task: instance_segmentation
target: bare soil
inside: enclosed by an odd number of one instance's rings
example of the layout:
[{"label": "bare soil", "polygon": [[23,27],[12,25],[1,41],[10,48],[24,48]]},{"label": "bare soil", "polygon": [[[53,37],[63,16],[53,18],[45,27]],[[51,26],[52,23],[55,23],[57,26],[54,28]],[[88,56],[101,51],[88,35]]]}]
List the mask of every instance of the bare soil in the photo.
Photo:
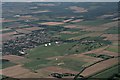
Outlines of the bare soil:
[{"label": "bare soil", "polygon": [[51,26],[64,24],[63,22],[44,22],[46,23],[41,23],[39,24],[46,25],[51,25]]},{"label": "bare soil", "polygon": [[1,58],[4,59],[11,61],[11,62],[19,64],[30,61],[30,60],[25,58],[25,57],[13,55],[6,55]]}]

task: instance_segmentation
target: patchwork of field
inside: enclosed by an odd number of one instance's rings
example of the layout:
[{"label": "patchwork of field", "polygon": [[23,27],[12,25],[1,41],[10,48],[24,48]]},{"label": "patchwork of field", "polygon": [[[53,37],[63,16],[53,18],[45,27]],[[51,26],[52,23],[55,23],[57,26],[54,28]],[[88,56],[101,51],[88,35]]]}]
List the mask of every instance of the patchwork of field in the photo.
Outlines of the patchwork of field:
[{"label": "patchwork of field", "polygon": [[[55,46],[51,46],[50,48],[50,46],[46,47],[43,46],[32,50],[28,52],[31,53],[27,56],[26,57],[32,60],[31,62],[23,64],[25,65],[23,66],[33,70],[37,70],[37,69],[49,66],[61,66],[61,67],[70,69],[75,70],[79,70],[82,65],[86,63],[85,61],[77,59],[67,58],[62,58],[65,57],[69,54],[67,52],[69,48],[70,47],[76,43],[65,44],[64,42],[64,44]],[[72,66],[72,65],[76,65],[77,66]],[[40,53],[39,51],[40,49],[41,51]],[[59,57],[61,54],[61,58]],[[57,49],[55,48],[56,46],[57,48]],[[79,63],[81,64],[76,64]],[[80,67],[75,67],[78,66]],[[37,51],[38,50],[38,53]],[[33,54],[34,53],[36,54]]]},{"label": "patchwork of field", "polygon": [[79,31],[65,31],[61,32],[58,34],[55,35],[58,36],[62,39],[69,39],[80,36],[81,34],[81,36],[85,34],[90,33],[90,32],[85,31],[81,31],[77,30]]},{"label": "patchwork of field", "polygon": [[[1,63],[0,64],[1,68],[0,69],[0,77],[23,78],[50,78],[54,78],[58,80],[57,78],[64,74],[63,78],[74,78],[76,74],[81,73],[78,75],[88,78],[110,78],[114,76],[114,75],[118,75],[119,63],[118,58],[119,60],[119,43],[118,36],[119,38],[118,16],[117,3],[75,3],[65,3],[61,2],[57,3],[41,3],[43,2],[37,3],[28,3],[2,3],[3,9],[3,16],[2,20],[3,26],[0,30],[0,37],[3,39],[0,42],[1,47],[3,40],[3,50],[1,48],[0,51],[3,51],[2,55],[4,55],[0,59]],[[72,76],[65,76],[69,74]],[[9,78],[4,78],[7,79]]]},{"label": "patchwork of field", "polygon": [[[117,45],[118,35],[116,31],[116,28],[113,28],[113,24],[117,26],[116,22],[96,20],[97,21],[86,21],[79,19],[76,20],[68,19],[61,22],[49,22],[39,23],[40,24],[49,26],[47,27],[52,27],[56,29],[58,29],[54,27],[59,27],[58,25],[64,26],[61,28],[64,31],[49,31],[50,35],[52,32],[53,36],[56,36],[63,40],[83,40],[83,42],[76,41],[74,42],[59,42],[61,43],[57,44],[54,42],[50,42],[51,45],[47,46],[44,44],[32,49],[26,51],[27,55],[24,56],[8,55],[3,56],[3,60],[4,59],[9,61],[2,65],[5,66],[2,71],[1,69],[1,74],[7,76],[15,78],[52,78],[54,77],[49,74],[56,73],[68,73],[77,74],[86,67],[88,67],[79,75],[82,75],[86,77],[93,76],[99,76],[103,75],[104,71],[102,74],[101,71],[102,71],[112,67],[112,66],[117,65],[118,61],[118,49]],[[43,27],[38,27],[24,26],[23,27],[19,27],[19,28],[14,30],[10,29],[4,29],[2,32],[5,40],[12,39],[18,37],[23,36],[32,32],[32,31],[41,30],[45,28]],[[16,74],[14,73],[18,70],[21,70]],[[69,21],[73,24],[68,23]],[[111,40],[112,44],[109,42]],[[88,44],[87,42],[88,39]],[[109,40],[108,42],[106,41]]]},{"label": "patchwork of field", "polygon": [[[38,72],[40,74],[42,72],[44,73],[40,75],[44,77],[46,76],[51,77],[49,76],[48,75],[55,72],[64,73],[68,73],[66,72],[73,73],[79,73],[75,71],[79,71],[82,70],[83,67],[88,66],[92,64],[100,61],[104,59],[100,58],[97,58],[88,56],[83,53],[81,54],[76,54],[68,55],[67,57],[65,56],[56,56],[48,58],[45,58],[49,60],[49,62],[46,61],[45,63],[45,60],[41,60],[43,61],[39,60],[40,59],[42,58],[36,58],[37,60],[34,61],[27,64],[27,66],[25,63],[25,66],[34,71]],[[108,60],[95,64],[92,66],[88,68],[82,73],[81,74],[85,76],[89,76],[99,72],[102,70],[104,70],[112,66],[117,64],[118,63],[118,59],[113,58],[113,59]],[[111,52],[108,51],[100,51],[104,49],[107,47],[99,49],[96,51],[95,52],[99,51],[97,52],[100,52],[104,54],[103,52],[108,53],[105,55],[114,56],[116,57],[117,56],[116,52],[115,54]],[[98,67],[97,66],[98,70],[92,71],[94,70],[93,68],[97,69],[96,68],[97,65]],[[81,67],[80,64],[81,63],[83,62],[85,63],[81,64]],[[34,65],[32,67],[31,63],[32,64]],[[75,67],[72,65],[76,65]],[[79,67],[77,70],[78,65]],[[100,54],[100,53],[96,53],[99,54]],[[58,65],[59,63],[59,67]],[[36,68],[35,66],[36,64]],[[67,70],[68,68],[68,72]],[[30,67],[31,66],[31,69]],[[100,67],[101,66],[103,67]]]},{"label": "patchwork of field", "polygon": [[19,29],[9,29],[11,28],[7,29],[3,29],[2,32],[1,30],[2,34],[0,34],[0,38],[1,36],[3,40],[4,41],[12,39],[15,39],[16,37],[25,36],[23,35],[28,34],[32,32],[33,31],[40,30],[44,28],[36,27],[30,27],[26,26],[24,27],[19,27]]},{"label": "patchwork of field", "polygon": [[[113,22],[110,20],[103,20],[97,19],[99,20],[92,20],[88,21],[90,20],[86,21],[82,21],[78,23],[73,23],[73,24],[85,26],[90,26],[88,27],[92,26],[90,27],[94,26],[98,26],[102,25],[106,26],[106,24],[108,28],[108,25],[112,24],[112,28],[114,23],[114,25],[117,25],[116,22],[117,24],[117,21]],[[112,22],[112,23],[111,24],[111,22]]]},{"label": "patchwork of field", "polygon": [[94,37],[99,36],[103,34],[103,32],[99,32],[95,31],[96,32],[91,32],[84,34],[80,36],[76,36],[71,38],[68,39],[70,40],[77,40],[81,39],[85,37]]}]

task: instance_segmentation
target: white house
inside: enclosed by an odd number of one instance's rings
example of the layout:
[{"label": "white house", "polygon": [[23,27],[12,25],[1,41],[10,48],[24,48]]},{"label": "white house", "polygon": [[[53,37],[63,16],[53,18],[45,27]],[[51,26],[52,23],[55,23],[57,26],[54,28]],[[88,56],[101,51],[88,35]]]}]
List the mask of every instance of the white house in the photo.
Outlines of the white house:
[{"label": "white house", "polygon": [[23,56],[25,53],[26,52],[20,51],[19,51]]},{"label": "white house", "polygon": [[60,63],[56,64],[59,66],[64,64],[64,62],[62,62]]},{"label": "white house", "polygon": [[48,43],[48,45],[51,45],[51,43]]},{"label": "white house", "polygon": [[56,41],[55,43],[57,44],[60,43]]},{"label": "white house", "polygon": [[45,46],[48,46],[46,43]]}]

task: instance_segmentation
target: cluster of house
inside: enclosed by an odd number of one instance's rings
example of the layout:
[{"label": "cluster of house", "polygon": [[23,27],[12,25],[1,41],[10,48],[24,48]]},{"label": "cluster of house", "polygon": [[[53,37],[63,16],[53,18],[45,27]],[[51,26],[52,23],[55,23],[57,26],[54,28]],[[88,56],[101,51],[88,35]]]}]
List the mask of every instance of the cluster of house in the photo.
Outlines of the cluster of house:
[{"label": "cluster of house", "polygon": [[[44,31],[34,31],[34,32],[27,34],[26,35],[21,37],[17,37],[16,39],[12,39],[5,42],[3,42],[3,44],[2,48],[3,46],[2,51],[3,55],[10,54],[18,55],[25,54],[27,54],[24,52],[28,49],[34,48],[42,44],[44,44],[46,45],[44,46],[50,45],[52,44],[48,42],[52,42],[51,41],[53,38],[48,34]],[[44,43],[49,43],[47,44]]]}]

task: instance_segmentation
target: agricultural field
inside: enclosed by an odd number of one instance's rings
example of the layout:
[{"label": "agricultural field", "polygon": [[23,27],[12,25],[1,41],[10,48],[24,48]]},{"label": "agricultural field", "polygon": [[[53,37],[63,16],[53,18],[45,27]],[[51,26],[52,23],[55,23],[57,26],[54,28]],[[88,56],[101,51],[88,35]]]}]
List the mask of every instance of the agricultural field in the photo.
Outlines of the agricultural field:
[{"label": "agricultural field", "polygon": [[114,52],[119,53],[119,47],[117,46],[111,46],[106,49],[109,51],[110,51]]},{"label": "agricultural field", "polygon": [[119,34],[118,23],[120,21],[116,20],[118,17],[118,9],[117,3],[113,2],[109,3],[100,2],[102,3],[84,3],[61,2],[51,3],[53,2],[41,3],[31,3],[33,2],[27,3],[8,3],[2,3],[3,9],[3,21],[2,19],[3,26],[0,30],[0,37],[2,37],[2,47],[0,50],[2,53],[2,57],[0,61],[1,68],[0,69],[0,76],[2,76],[4,80],[11,78],[19,78],[17,79],[26,78],[31,79],[40,78],[44,78],[57,79],[61,80],[63,78],[69,78],[73,80],[78,80],[78,77],[91,79],[96,78],[106,78],[107,80],[111,79],[115,77],[119,77],[118,69],[119,67],[118,61],[119,57],[119,42],[118,38]]},{"label": "agricultural field", "polygon": [[[84,67],[82,66],[89,63],[90,62],[84,62],[84,60],[77,58],[79,59],[68,57],[67,59],[66,56],[75,55],[85,52],[89,51],[93,49],[100,48],[98,47],[104,46],[108,44],[109,44],[109,42],[107,43],[104,42],[103,44],[101,38],[102,39],[103,38],[92,37],[94,38],[87,38],[84,40],[98,40],[100,39],[101,41],[92,43],[86,43],[82,42],[84,43],[74,42],[66,42],[62,43],[64,42],[58,44],[54,43],[50,43],[52,44],[47,46],[43,45],[42,45],[38,47],[27,51],[28,54],[29,52],[29,54],[25,56],[27,58],[31,60],[31,61],[24,64],[23,66],[32,70],[36,70],[41,69],[45,67],[52,66],[58,66],[64,68],[65,68],[76,71],[80,70]],[[72,66],[72,65],[76,65],[77,66]],[[61,58],[58,57],[61,56]],[[51,58],[54,57],[53,59]],[[50,58],[52,59],[49,59]],[[80,64],[77,64],[78,63]]]},{"label": "agricultural field", "polygon": [[0,32],[0,33],[4,34],[5,33],[13,32],[14,30],[9,29],[5,29]]},{"label": "agricultural field", "polygon": [[78,23],[71,23],[74,24],[86,26],[96,26],[100,25],[111,22],[113,21],[109,20],[92,20],[94,21],[91,20],[89,21],[82,21]]},{"label": "agricultural field", "polygon": [[119,27],[111,27],[113,28],[109,28],[106,32],[106,33],[111,34],[120,34],[119,32],[120,32],[118,28]]},{"label": "agricultural field", "polygon": [[85,34],[90,33],[86,31],[77,31],[79,32],[75,31],[77,32],[71,31],[73,32],[65,33],[63,32],[57,34],[59,35],[56,34],[57,37],[58,35],[61,39],[65,40],[63,39],[68,39],[79,36]]},{"label": "agricultural field", "polygon": [[[96,78],[110,78],[112,76],[110,75],[118,74],[118,69],[120,65],[116,66],[117,65],[113,66],[112,67],[105,70],[104,71],[97,74],[91,77]],[[112,72],[112,73],[111,74],[111,72]]]},{"label": "agricultural field", "polygon": [[8,60],[3,59],[1,62],[3,63],[0,63],[0,65],[1,69],[2,69],[12,66],[16,65],[16,64],[11,62]]}]

